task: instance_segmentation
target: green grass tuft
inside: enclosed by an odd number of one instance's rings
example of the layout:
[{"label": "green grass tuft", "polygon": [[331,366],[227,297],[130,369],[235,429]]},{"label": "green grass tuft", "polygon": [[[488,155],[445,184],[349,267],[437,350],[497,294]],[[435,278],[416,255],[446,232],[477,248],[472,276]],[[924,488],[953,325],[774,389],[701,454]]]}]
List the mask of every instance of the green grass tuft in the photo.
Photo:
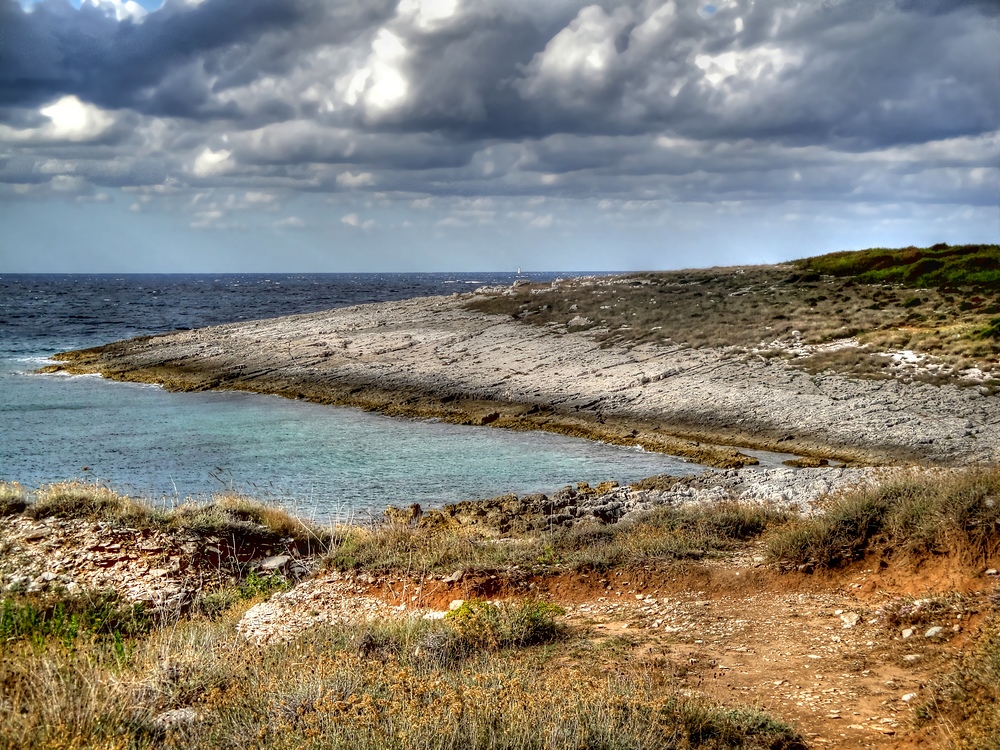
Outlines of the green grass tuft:
[{"label": "green grass tuft", "polygon": [[39,645],[51,638],[68,644],[83,636],[120,638],[133,637],[147,633],[152,628],[152,620],[142,605],[128,603],[112,592],[85,592],[75,596],[11,596],[0,600],[0,642],[7,643],[18,640],[25,640]]}]

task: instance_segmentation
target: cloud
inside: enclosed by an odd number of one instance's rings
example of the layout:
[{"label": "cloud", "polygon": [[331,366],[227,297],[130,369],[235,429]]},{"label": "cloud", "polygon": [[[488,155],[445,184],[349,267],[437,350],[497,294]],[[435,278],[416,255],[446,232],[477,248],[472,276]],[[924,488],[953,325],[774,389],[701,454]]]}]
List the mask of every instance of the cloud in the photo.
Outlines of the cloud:
[{"label": "cloud", "polygon": [[305,228],[306,222],[301,217],[295,216],[289,216],[273,223],[273,227],[277,229],[300,229]]},{"label": "cloud", "polygon": [[[810,2],[732,0],[715,4],[715,12],[674,0],[521,3],[514,0],[377,0],[359,4],[314,0],[167,0],[159,11],[145,13],[131,0],[88,0],[77,10],[64,0],[43,0],[26,12],[16,0],[0,0],[0,182],[20,185],[49,184],[57,175],[103,189],[220,189],[244,196],[212,211],[276,210],[294,192],[379,193],[415,206],[438,197],[536,196],[594,201],[905,200],[980,205],[995,201],[1000,113],[995,3],[932,0]],[[493,221],[487,210],[465,206],[440,217],[470,227]],[[353,210],[341,221],[357,229],[368,225]],[[195,219],[217,225],[221,217]]]},{"label": "cloud", "polygon": [[213,151],[207,147],[198,154],[193,163],[191,170],[196,177],[209,177],[223,174],[233,168],[229,158],[233,152],[226,150]]},{"label": "cloud", "polygon": [[97,140],[111,129],[115,122],[115,118],[98,107],[82,101],[76,96],[66,95],[49,104],[38,109],[38,114],[46,121],[36,127],[17,128],[0,124],[0,142],[36,144],[78,143]]},{"label": "cloud", "polygon": [[362,220],[357,213],[352,212],[343,216],[341,220],[342,223],[348,226],[359,229],[370,229],[375,227],[376,223],[373,219]]},{"label": "cloud", "polygon": [[336,183],[344,187],[351,188],[367,187],[373,185],[375,181],[373,175],[367,172],[362,172],[355,174],[348,171],[336,176]]}]

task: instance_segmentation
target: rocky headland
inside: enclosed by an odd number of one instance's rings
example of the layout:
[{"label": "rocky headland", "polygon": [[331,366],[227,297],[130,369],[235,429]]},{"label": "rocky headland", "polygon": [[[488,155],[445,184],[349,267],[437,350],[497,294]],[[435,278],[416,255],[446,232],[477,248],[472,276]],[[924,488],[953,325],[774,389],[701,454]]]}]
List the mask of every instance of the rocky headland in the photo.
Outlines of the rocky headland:
[{"label": "rocky headland", "polygon": [[949,278],[913,277],[932,286],[915,296],[885,270],[886,252],[908,280],[931,252],[953,260],[931,270],[939,275],[994,247],[857,253],[876,276],[839,279],[837,266],[748,268],[533,284],[167,333],[59,355],[46,373],[92,374],[179,390],[236,389],[380,411],[389,415],[522,430],[545,430],[684,456],[693,463],[688,476],[656,476],[628,485],[579,483],[549,495],[508,495],[432,508],[392,507],[368,524],[323,527],[244,497],[164,510],[95,485],[54,484],[36,491],[0,482],[0,636],[10,645],[0,666],[0,726],[22,746],[98,746],[112,735],[142,746],[302,746],[318,737],[423,737],[421,747],[440,747],[437,728],[516,727],[533,743],[542,724],[551,739],[577,726],[572,746],[589,746],[584,725],[596,715],[603,730],[643,747],[851,748],[990,747],[1000,729],[1000,472],[1000,404],[995,353],[1000,345],[1000,296],[981,284],[963,297]]},{"label": "rocky headland", "polygon": [[[600,341],[595,328],[576,332],[573,319],[544,326],[528,326],[508,315],[488,314],[469,309],[468,295],[369,305],[146,337],[60,355],[49,371],[101,374],[114,379],[155,383],[177,390],[237,389],[377,410],[389,414],[519,429],[543,429],[677,454],[708,465],[728,468],[757,463],[738,448],[755,448],[866,465],[896,464],[963,465],[996,462],[1000,456],[1000,400],[987,389],[898,379],[863,379],[830,370],[813,374],[777,357],[750,356],[732,348],[696,348],[670,343],[610,343]],[[531,286],[482,290],[477,294],[533,297]]]}]

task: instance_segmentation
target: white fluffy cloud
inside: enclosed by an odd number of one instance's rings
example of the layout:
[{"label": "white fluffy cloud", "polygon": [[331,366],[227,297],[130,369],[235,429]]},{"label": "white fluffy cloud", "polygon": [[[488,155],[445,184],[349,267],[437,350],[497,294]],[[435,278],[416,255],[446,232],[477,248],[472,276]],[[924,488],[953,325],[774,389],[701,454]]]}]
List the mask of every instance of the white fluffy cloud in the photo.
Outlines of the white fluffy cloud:
[{"label": "white fluffy cloud", "polygon": [[38,109],[38,113],[44,121],[36,127],[19,128],[0,124],[0,142],[19,143],[37,145],[67,143],[83,143],[99,139],[115,125],[115,119],[111,114],[92,104],[82,101],[75,95],[66,95]]}]

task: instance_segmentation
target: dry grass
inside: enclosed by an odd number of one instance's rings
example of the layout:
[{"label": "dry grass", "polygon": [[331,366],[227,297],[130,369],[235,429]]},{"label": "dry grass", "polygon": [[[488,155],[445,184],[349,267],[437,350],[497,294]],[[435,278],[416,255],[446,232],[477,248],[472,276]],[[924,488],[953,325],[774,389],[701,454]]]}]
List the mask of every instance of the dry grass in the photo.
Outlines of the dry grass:
[{"label": "dry grass", "polygon": [[181,528],[205,535],[223,536],[265,530],[271,535],[299,542],[312,542],[318,547],[324,545],[329,537],[329,530],[298,518],[282,508],[239,495],[220,495],[208,504],[188,503],[172,509],[166,516],[168,525],[175,528]]},{"label": "dry grass", "polygon": [[767,540],[768,555],[784,567],[816,568],[836,568],[871,553],[889,556],[917,556],[946,553],[970,565],[979,565],[1000,555],[1000,469],[995,467],[962,472],[904,476],[873,488],[862,488],[838,497],[827,505],[821,515],[807,519],[800,519],[772,533]]},{"label": "dry grass", "polygon": [[[239,640],[233,631],[238,609],[221,622],[181,621],[128,643],[124,651],[104,642],[81,643],[71,650],[56,643],[8,650],[1,662],[0,748],[210,747],[400,749],[542,749],[804,748],[793,730],[755,709],[715,706],[703,700],[681,697],[668,675],[632,666],[627,656],[579,649],[572,638],[541,646],[482,647],[458,663],[437,659],[433,644],[455,627],[446,622],[402,621],[354,628],[342,625],[316,630],[292,644],[260,648]],[[171,725],[167,717],[183,717]]]},{"label": "dry grass", "polygon": [[[912,377],[912,372],[893,370],[881,352],[907,349],[932,356],[941,367],[935,375],[938,381],[956,380],[958,372],[977,365],[984,373],[992,373],[1000,356],[1000,287],[958,282],[938,287],[914,289],[895,283],[862,283],[852,276],[823,276],[805,267],[771,266],[693,270],[565,281],[551,286],[522,287],[516,295],[473,298],[468,307],[483,312],[510,315],[529,324],[554,325],[552,331],[592,330],[600,341],[628,345],[651,343],[692,347],[728,347],[757,356],[779,356],[799,345],[819,345],[854,336],[864,348],[811,353],[791,359],[792,363],[816,371],[830,369],[863,377]],[[589,322],[567,329],[568,322],[579,317]]]},{"label": "dry grass", "polygon": [[919,715],[923,724],[934,726],[950,750],[995,750],[1000,742],[1000,655],[1000,620],[995,615],[984,626],[980,637],[973,648],[962,656],[955,668],[932,684],[932,698],[920,708]]},{"label": "dry grass", "polygon": [[0,482],[0,517],[21,513],[27,507],[29,494],[23,486],[16,482]]},{"label": "dry grass", "polygon": [[121,495],[102,485],[71,481],[50,484],[42,487],[36,492],[24,511],[29,518],[40,519],[49,517],[70,518],[84,518],[138,528],[147,528],[163,523],[165,516],[146,503]]},{"label": "dry grass", "polygon": [[329,530],[298,518],[282,508],[239,495],[219,495],[208,503],[186,503],[168,510],[155,507],[147,501],[122,495],[103,485],[73,481],[45,485],[32,494],[17,484],[0,484],[0,511],[1,516],[21,512],[30,518],[39,519],[50,517],[80,518],[133,528],[149,528],[186,530],[201,534],[227,537],[253,535],[287,539],[321,548],[329,537]]},{"label": "dry grass", "polygon": [[449,573],[455,570],[542,569],[555,566],[573,569],[605,569],[619,565],[667,564],[727,552],[788,520],[786,514],[764,506],[732,502],[699,506],[664,507],[641,515],[629,521],[611,525],[584,523],[568,528],[563,527],[510,539],[494,539],[467,528],[422,528],[399,522],[389,522],[366,528],[354,527],[342,529],[332,538],[325,565],[338,570],[396,571]]}]

